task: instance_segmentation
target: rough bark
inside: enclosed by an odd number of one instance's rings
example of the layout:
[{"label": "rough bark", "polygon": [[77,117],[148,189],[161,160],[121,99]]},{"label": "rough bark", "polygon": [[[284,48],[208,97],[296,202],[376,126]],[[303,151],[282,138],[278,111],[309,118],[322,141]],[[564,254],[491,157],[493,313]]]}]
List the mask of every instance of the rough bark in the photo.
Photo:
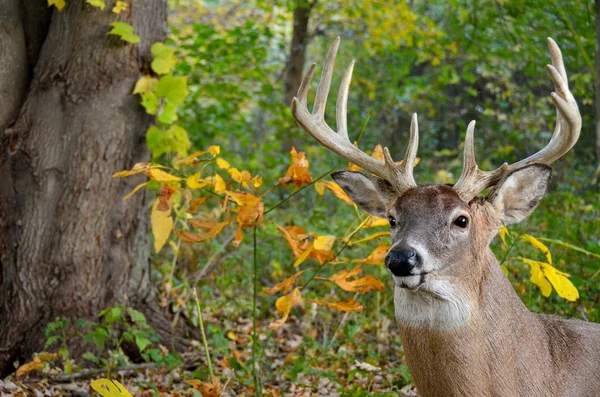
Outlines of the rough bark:
[{"label": "rough bark", "polygon": [[[299,0],[294,8],[293,17],[293,34],[290,49],[290,54],[286,69],[285,80],[285,87],[284,104],[289,105],[297,92],[301,82],[305,60],[307,47],[309,40],[308,26],[312,7],[316,3],[303,0]],[[299,140],[296,138],[284,142],[284,150],[289,151],[292,146],[299,147]]]},{"label": "rough bark", "polygon": [[[120,17],[131,24],[141,39],[140,44],[132,45],[107,34],[115,17],[110,11],[115,1],[108,1],[104,12],[80,2],[69,1],[64,10],[48,9],[46,0],[9,1],[0,14],[0,127],[1,139],[0,166],[0,351],[0,374],[11,372],[13,361],[24,358],[43,347],[43,328],[56,317],[92,318],[103,308],[118,302],[150,310],[154,297],[149,270],[145,197],[139,194],[126,201],[121,198],[139,182],[136,178],[114,181],[111,174],[149,159],[144,139],[146,129],[152,121],[131,93],[134,83],[144,71],[148,72],[151,59],[150,46],[166,37],[166,0],[148,0],[131,2],[131,10]],[[154,316],[147,320],[163,324],[164,320]]]},{"label": "rough bark", "polygon": [[596,122],[596,152],[598,161],[600,162],[600,0],[596,0],[595,4],[596,6],[596,17],[595,21],[596,27],[596,43],[595,66],[596,77],[595,96]]}]

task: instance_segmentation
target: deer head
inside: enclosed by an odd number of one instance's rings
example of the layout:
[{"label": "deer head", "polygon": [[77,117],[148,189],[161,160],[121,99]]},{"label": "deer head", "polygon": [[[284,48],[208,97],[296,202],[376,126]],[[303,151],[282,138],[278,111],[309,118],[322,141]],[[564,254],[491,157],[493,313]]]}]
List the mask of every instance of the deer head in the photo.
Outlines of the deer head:
[{"label": "deer head", "polygon": [[[453,328],[465,323],[469,319],[490,263],[497,265],[488,246],[500,226],[521,221],[533,211],[546,192],[551,173],[549,165],[569,151],[577,141],[581,127],[581,117],[575,100],[569,89],[561,53],[555,42],[549,38],[548,42],[552,63],[547,68],[555,87],[551,97],[557,109],[557,122],[552,138],[546,147],[529,157],[513,164],[504,164],[493,171],[481,171],[475,161],[473,140],[475,121],[469,124],[466,134],[462,175],[454,186],[440,185],[417,185],[413,177],[413,169],[418,143],[417,114],[412,117],[408,148],[402,161],[395,162],[385,147],[383,163],[366,154],[352,144],[348,137],[346,117],[348,93],[353,69],[353,62],[342,78],[336,107],[337,133],[328,126],[324,119],[324,112],[331,81],[335,59],[340,41],[337,37],[329,50],[318,89],[312,113],[307,109],[307,93],[316,66],[312,64],[291,104],[292,114],[300,126],[323,146],[374,175],[350,171],[337,172],[331,175],[357,205],[372,215],[388,218],[390,223],[392,244],[385,261],[396,285],[396,315],[399,322],[406,325],[434,325],[441,328]],[[478,196],[485,188],[492,188],[486,197]],[[425,306],[435,309],[427,311],[421,310]]]}]

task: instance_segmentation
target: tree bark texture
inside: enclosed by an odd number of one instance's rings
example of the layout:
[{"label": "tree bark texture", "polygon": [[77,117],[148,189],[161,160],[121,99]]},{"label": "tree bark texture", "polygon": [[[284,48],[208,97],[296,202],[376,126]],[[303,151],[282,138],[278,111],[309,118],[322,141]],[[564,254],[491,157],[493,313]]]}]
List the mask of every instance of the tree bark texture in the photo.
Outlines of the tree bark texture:
[{"label": "tree bark texture", "polygon": [[[309,40],[308,26],[311,12],[314,2],[310,3],[304,0],[299,0],[294,8],[293,17],[293,32],[289,58],[287,65],[285,77],[285,87],[284,104],[289,106],[292,100],[296,95],[302,79],[304,65],[305,63],[306,51]],[[295,145],[297,149],[300,141],[297,137],[284,141],[283,150],[288,151]]]},{"label": "tree bark texture", "polygon": [[596,152],[598,161],[600,162],[600,0],[596,0],[595,4],[596,6],[596,17],[595,21],[596,31],[596,42],[595,65],[596,80],[595,91],[595,98],[596,120]]},{"label": "tree bark texture", "polygon": [[[111,174],[150,159],[145,143],[145,132],[152,121],[131,92],[136,81],[144,72],[149,74],[151,58],[150,45],[166,38],[166,0],[131,1],[129,9],[117,18],[131,24],[141,41],[134,46],[108,34],[116,15],[110,11],[115,1],[108,1],[104,11],[79,1],[69,1],[62,11],[47,7],[47,0],[0,0],[0,220],[0,374],[11,373],[14,360],[22,360],[43,348],[43,329],[57,316],[92,319],[102,309],[117,302],[156,311],[150,277],[147,214],[144,194],[138,194],[126,201],[121,200],[140,180],[136,178],[112,179]],[[169,322],[154,315],[147,320],[160,328],[168,328]]]}]

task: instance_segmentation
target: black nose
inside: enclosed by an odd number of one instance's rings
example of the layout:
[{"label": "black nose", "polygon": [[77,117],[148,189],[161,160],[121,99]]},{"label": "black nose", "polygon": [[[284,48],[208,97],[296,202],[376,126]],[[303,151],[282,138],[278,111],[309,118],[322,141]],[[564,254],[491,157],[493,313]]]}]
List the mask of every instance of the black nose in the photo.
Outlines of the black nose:
[{"label": "black nose", "polygon": [[412,247],[405,246],[407,247],[398,247],[388,253],[385,259],[385,263],[387,267],[392,273],[394,276],[403,277],[413,275],[413,269],[420,263],[420,258]]}]

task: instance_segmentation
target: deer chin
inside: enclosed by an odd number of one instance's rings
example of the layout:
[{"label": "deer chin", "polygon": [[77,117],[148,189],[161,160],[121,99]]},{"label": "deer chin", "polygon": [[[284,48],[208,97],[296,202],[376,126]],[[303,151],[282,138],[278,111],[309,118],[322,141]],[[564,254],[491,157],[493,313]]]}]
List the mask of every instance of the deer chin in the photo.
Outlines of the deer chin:
[{"label": "deer chin", "polygon": [[415,291],[419,289],[426,284],[426,276],[429,274],[427,273],[420,274],[402,277],[397,276],[393,276],[394,283],[399,287]]},{"label": "deer chin", "polygon": [[437,277],[433,274],[427,273],[405,277],[394,277],[395,286],[394,293],[395,313],[397,321],[402,325],[409,327],[424,327],[432,329],[454,329],[465,325],[471,317],[472,304],[465,294],[458,289],[448,280]]}]

